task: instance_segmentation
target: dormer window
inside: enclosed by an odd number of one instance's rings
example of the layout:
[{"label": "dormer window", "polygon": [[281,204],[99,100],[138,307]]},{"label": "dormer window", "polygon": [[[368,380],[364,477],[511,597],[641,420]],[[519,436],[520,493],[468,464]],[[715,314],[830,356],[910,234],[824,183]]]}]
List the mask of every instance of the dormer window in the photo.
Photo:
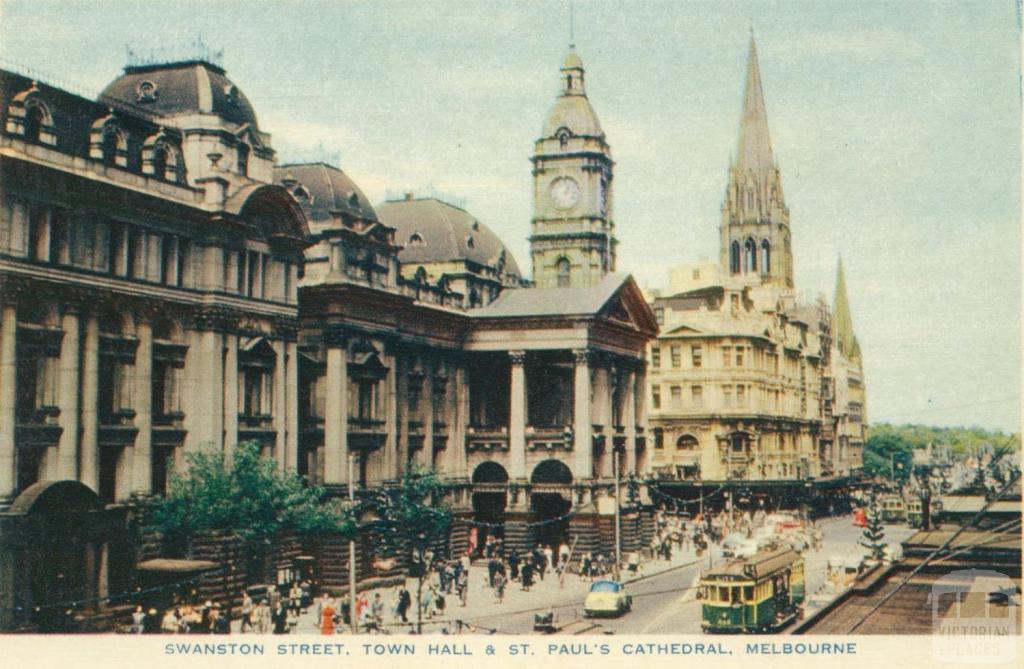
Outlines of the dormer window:
[{"label": "dormer window", "polygon": [[471,249],[475,248],[475,241],[473,236],[469,235],[466,239],[466,243],[467,247]]},{"label": "dormer window", "polygon": [[571,134],[568,129],[563,127],[556,133],[556,138],[559,140],[560,148],[564,149],[567,148]]},{"label": "dormer window", "polygon": [[27,141],[55,146],[57,142],[53,117],[50,108],[44,101],[34,83],[32,87],[14,96],[7,108],[7,116],[6,131],[11,134],[20,135]]},{"label": "dormer window", "polygon": [[357,194],[353,192],[349,197],[348,201],[350,206],[355,207],[359,207],[359,200]]},{"label": "dormer window", "polygon": [[300,202],[308,202],[311,200],[311,196],[309,192],[303,185],[298,185],[291,190],[293,198]]},{"label": "dormer window", "polygon": [[139,103],[148,103],[155,102],[159,96],[159,90],[155,83],[146,79],[137,85],[137,96],[136,101]]},{"label": "dormer window", "polygon": [[426,245],[424,239],[420,233],[415,232],[409,237],[408,244],[411,247],[417,247]]}]

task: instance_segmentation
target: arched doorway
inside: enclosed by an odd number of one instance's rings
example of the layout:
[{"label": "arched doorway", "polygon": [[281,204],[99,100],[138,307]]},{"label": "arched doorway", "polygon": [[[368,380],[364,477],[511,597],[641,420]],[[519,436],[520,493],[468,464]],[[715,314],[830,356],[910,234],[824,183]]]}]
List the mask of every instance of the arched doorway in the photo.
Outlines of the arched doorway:
[{"label": "arched doorway", "polygon": [[571,500],[562,494],[564,492],[551,488],[572,486],[573,478],[571,469],[559,460],[551,459],[541,462],[533,471],[530,480],[534,487],[530,500],[533,529],[533,540],[535,544],[550,546],[557,552],[559,545],[569,541],[569,520],[566,516],[572,508]]},{"label": "arched doorway", "polygon": [[24,550],[21,570],[15,577],[20,584],[16,598],[23,607],[33,612],[32,618],[14,624],[32,624],[41,632],[73,632],[73,614],[83,609],[95,609],[107,593],[107,545],[98,516],[102,515],[103,505],[95,492],[77,481],[65,480],[35,483],[22,492],[14,501],[7,513],[23,517],[24,523],[19,523],[31,537],[31,541]]},{"label": "arched doorway", "polygon": [[505,511],[507,503],[506,487],[510,476],[503,466],[493,461],[485,461],[474,469],[471,479],[474,487],[472,498],[473,516],[475,523],[471,529],[470,545],[474,546],[473,553],[479,553],[487,543],[488,538],[500,539],[504,537]]}]

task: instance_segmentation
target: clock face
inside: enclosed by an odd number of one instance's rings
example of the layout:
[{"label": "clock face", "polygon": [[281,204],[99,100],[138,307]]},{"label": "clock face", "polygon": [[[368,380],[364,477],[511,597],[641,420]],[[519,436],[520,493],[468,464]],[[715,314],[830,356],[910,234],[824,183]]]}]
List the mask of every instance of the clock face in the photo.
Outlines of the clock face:
[{"label": "clock face", "polygon": [[559,177],[552,182],[550,188],[551,197],[556,207],[560,209],[570,209],[576,205],[580,200],[581,192],[580,188],[576,181],[568,177]]}]

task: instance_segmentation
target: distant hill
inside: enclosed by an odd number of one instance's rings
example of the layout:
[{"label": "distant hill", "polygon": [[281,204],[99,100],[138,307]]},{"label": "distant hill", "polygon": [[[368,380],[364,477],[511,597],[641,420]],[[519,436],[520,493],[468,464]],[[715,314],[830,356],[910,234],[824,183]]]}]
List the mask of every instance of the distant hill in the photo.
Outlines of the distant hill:
[{"label": "distant hill", "polygon": [[896,437],[905,444],[915,449],[925,447],[928,443],[949,446],[954,454],[969,454],[981,449],[996,449],[1001,447],[1013,437],[1012,450],[1020,449],[1020,433],[1008,434],[998,430],[992,431],[977,427],[955,427],[949,428],[910,424],[894,425],[886,423],[880,423],[869,426],[869,441]]}]

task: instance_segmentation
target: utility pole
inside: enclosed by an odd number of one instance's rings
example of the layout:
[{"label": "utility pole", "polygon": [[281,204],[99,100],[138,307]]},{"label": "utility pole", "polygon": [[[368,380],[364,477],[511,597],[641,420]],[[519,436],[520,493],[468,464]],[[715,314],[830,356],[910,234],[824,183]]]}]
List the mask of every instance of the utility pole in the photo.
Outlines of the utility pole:
[{"label": "utility pole", "polygon": [[[349,594],[350,616],[350,624],[353,634],[358,633],[358,622],[356,616],[356,604],[357,600],[356,585],[357,572],[356,565],[356,536],[354,533],[349,542]],[[354,453],[350,452],[348,456],[348,496],[351,507],[354,511],[355,505],[355,498],[354,489],[355,485],[354,474]]]},{"label": "utility pole", "polygon": [[619,572],[621,562],[620,543],[620,497],[619,474],[619,457],[618,448],[612,447],[613,467],[614,489],[615,504],[614,505],[614,556],[615,562],[614,570],[615,580],[618,581],[620,576]]}]

